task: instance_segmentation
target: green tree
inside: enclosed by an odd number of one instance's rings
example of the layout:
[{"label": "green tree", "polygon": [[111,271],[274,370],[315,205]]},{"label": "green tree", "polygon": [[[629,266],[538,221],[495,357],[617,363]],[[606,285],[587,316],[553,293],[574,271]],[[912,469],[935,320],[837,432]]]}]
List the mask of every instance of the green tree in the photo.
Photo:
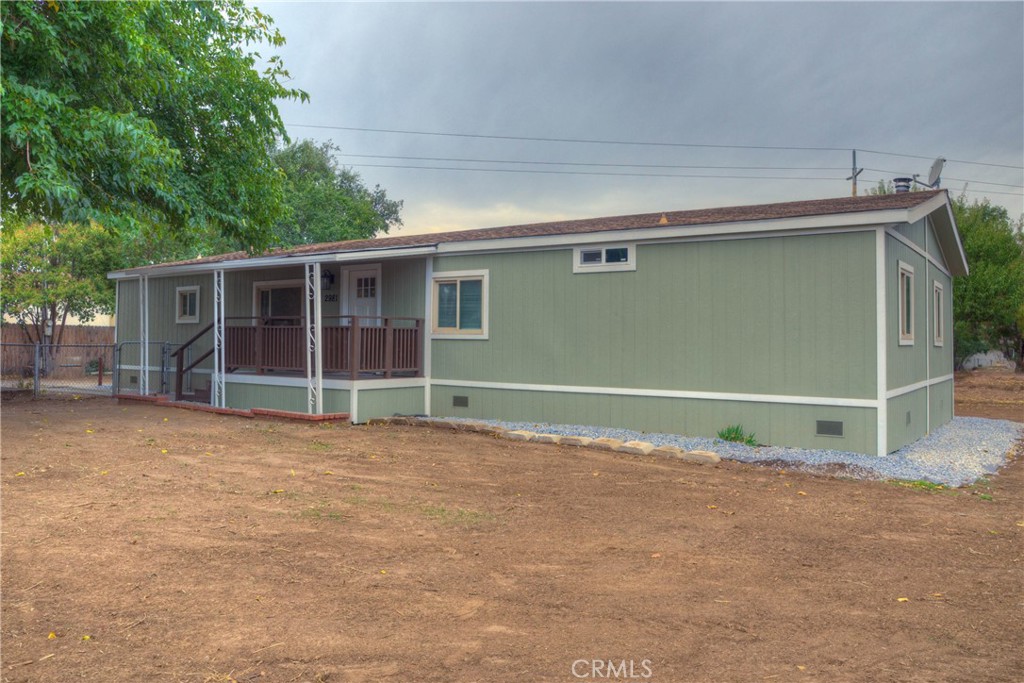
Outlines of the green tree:
[{"label": "green tree", "polygon": [[6,221],[0,243],[0,309],[5,317],[13,318],[22,328],[31,342],[43,342],[48,323],[53,326],[53,343],[59,345],[62,340],[64,324],[71,314],[88,323],[98,313],[114,313],[114,289],[105,274],[123,264],[124,255],[119,237],[96,223],[72,226]]},{"label": "green tree", "polygon": [[284,86],[289,76],[278,56],[270,56],[260,68],[254,45],[281,46],[284,40],[267,15],[239,0],[214,0],[207,2],[91,2],[17,0],[0,3],[2,75],[0,79],[0,155],[5,216],[14,215],[68,225],[95,221],[132,238],[167,232],[186,243],[191,235],[218,234],[257,250],[271,243],[271,228],[280,216],[284,178],[271,157],[276,137],[286,137],[275,99],[308,99],[304,92]]},{"label": "green tree", "polygon": [[400,213],[403,201],[388,199],[385,191],[379,185],[370,190],[363,183],[359,175],[350,169],[338,166],[334,156],[338,149],[332,142],[318,144],[311,140],[304,140],[275,150],[274,158],[286,177],[283,193],[284,210],[282,218],[277,221],[273,230],[275,241],[282,246],[371,238],[401,224]]},{"label": "green tree", "polygon": [[1024,219],[1013,223],[1004,208],[991,205],[987,199],[968,203],[962,195],[953,201],[953,208],[971,275],[958,279],[954,287],[954,332],[956,358],[961,359],[974,352],[999,348],[1009,357],[1016,358],[1018,371],[1024,371],[1024,234],[1022,230]]}]

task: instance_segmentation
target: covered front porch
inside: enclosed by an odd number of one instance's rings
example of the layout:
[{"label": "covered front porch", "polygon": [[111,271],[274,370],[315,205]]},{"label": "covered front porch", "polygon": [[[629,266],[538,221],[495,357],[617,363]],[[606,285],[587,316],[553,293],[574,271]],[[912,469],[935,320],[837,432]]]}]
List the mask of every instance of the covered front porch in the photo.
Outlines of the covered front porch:
[{"label": "covered front porch", "polygon": [[[360,402],[367,418],[398,413],[423,413],[425,408],[426,303],[428,260],[409,256],[354,261],[287,259],[272,263],[228,262],[196,271],[185,266],[179,271],[118,281],[118,339],[139,339],[138,352],[124,355],[121,370],[137,385],[138,396],[162,394],[174,402],[190,401],[222,409],[268,409],[311,416],[346,413],[356,422]],[[155,360],[159,346],[165,347],[163,363]]]},{"label": "covered front porch", "polygon": [[[230,316],[223,320],[223,371],[229,374],[273,375],[279,377],[310,376],[315,368],[324,378],[357,380],[423,376],[424,318],[399,317],[335,316],[322,319],[320,327],[306,325],[302,318]],[[218,351],[215,343],[196,357],[192,348],[214,333],[214,323],[210,323],[170,354],[175,360],[175,401],[186,399],[186,375]],[[188,397],[209,400],[209,393],[199,397],[194,393]]]}]

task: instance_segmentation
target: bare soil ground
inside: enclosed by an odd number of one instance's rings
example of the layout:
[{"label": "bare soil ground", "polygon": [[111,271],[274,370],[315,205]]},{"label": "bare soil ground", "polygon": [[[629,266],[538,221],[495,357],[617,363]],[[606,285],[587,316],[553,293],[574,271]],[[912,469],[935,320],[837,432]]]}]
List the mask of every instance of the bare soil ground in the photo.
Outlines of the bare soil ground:
[{"label": "bare soil ground", "polygon": [[[1024,679],[1022,549],[1024,545],[1024,464],[1018,459],[990,481],[959,490],[815,476],[733,463],[711,467],[565,447],[516,443],[479,435],[410,427],[351,427],[250,420],[98,399],[33,401],[20,399],[4,404],[0,488],[2,495],[2,681],[268,681],[535,681],[628,680],[667,683],[747,681],[1016,681]],[[614,675],[595,676],[592,660],[615,663]]]},{"label": "bare soil ground", "polygon": [[1024,373],[1017,373],[1005,368],[985,368],[972,371],[955,373],[955,414],[1024,422]]}]

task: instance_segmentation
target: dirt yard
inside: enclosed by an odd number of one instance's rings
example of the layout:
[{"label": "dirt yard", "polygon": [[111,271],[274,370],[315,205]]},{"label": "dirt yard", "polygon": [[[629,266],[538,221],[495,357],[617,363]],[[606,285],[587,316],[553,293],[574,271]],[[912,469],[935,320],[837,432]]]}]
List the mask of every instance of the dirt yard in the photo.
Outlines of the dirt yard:
[{"label": "dirt yard", "polygon": [[967,372],[957,372],[955,380],[955,414],[1010,420],[1024,423],[1024,373],[1017,373],[1004,368],[986,368]]},{"label": "dirt yard", "polygon": [[730,463],[712,467],[413,427],[353,427],[250,420],[98,399],[18,401],[3,404],[0,488],[2,495],[2,681],[372,682],[556,682],[626,680],[665,683],[781,681],[1000,682],[1024,680],[1024,467],[1019,458],[1000,475],[966,489],[834,479]]}]

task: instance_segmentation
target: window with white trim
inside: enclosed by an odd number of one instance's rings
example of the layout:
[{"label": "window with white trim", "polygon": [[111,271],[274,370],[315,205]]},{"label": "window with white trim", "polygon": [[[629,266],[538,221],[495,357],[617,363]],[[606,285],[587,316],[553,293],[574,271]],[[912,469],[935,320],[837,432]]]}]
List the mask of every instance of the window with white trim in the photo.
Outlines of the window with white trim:
[{"label": "window with white trim", "polygon": [[182,324],[187,323],[199,323],[199,286],[176,287],[176,323]]},{"label": "window with white trim", "polygon": [[914,267],[899,260],[898,279],[898,315],[899,345],[914,345]]},{"label": "window with white trim", "polygon": [[573,273],[621,271],[636,271],[636,265],[635,255],[636,249],[635,244],[616,244],[612,245],[598,245],[573,248]]},{"label": "window with white trim", "polygon": [[486,339],[488,332],[488,270],[438,273],[433,276],[432,334],[433,338],[469,338]]},{"label": "window with white trim", "polygon": [[944,289],[942,284],[937,281],[933,281],[933,289],[932,304],[933,312],[932,316],[933,322],[933,342],[934,346],[941,347],[944,343]]}]

